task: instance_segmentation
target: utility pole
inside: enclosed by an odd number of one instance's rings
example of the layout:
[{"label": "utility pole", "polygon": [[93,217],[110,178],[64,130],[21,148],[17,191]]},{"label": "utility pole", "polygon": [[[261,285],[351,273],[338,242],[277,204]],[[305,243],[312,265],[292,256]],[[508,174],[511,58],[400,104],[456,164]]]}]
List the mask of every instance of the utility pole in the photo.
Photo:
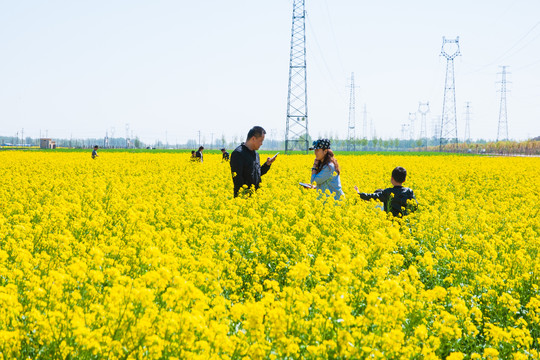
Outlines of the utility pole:
[{"label": "utility pole", "polygon": [[201,146],[201,139],[200,141],[201,136],[201,132],[199,129],[198,133],[198,137],[199,141],[198,139],[199,147]]},{"label": "utility pole", "polygon": [[502,78],[500,82],[501,84],[501,89],[499,90],[501,94],[500,101],[500,106],[498,126],[497,137],[497,142],[500,141],[509,140],[508,126],[507,111],[506,96],[507,90],[506,83],[507,85],[506,76],[508,74],[506,70],[507,66],[502,66],[502,73],[501,71]]},{"label": "utility pole", "polygon": [[350,97],[349,110],[349,121],[348,125],[347,146],[347,151],[356,150],[356,145],[355,120],[355,93],[354,88],[355,90],[354,79],[354,73],[351,73]]},{"label": "utility pole", "polygon": [[[454,59],[456,57],[461,55],[459,44],[459,35],[455,40],[450,40],[443,37],[443,42],[440,55],[446,58],[447,62],[444,93],[440,139],[439,141],[440,151],[442,151],[443,145],[452,142],[457,147],[458,138],[457,133],[456,97],[455,92]],[[445,51],[445,45],[449,44],[446,48],[450,47],[450,52]]]},{"label": "utility pole", "polygon": [[293,5],[293,10],[290,53],[288,89],[286,129],[285,138],[285,152],[288,153],[296,149],[305,151],[307,153],[309,146],[308,123],[307,98],[307,85],[305,31],[305,5],[304,0],[294,0]]},{"label": "utility pole", "polygon": [[423,147],[427,147],[427,125],[426,116],[427,114],[430,110],[429,106],[429,102],[419,102],[418,111],[421,115],[421,119],[420,140],[422,141],[422,145]]}]

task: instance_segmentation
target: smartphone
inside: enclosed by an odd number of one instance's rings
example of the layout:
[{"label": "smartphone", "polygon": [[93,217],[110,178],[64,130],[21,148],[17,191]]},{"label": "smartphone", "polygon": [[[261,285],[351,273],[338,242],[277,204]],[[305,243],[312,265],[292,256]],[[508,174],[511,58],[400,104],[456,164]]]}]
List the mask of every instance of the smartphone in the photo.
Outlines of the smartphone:
[{"label": "smartphone", "polygon": [[276,158],[279,153],[278,151],[273,157],[274,158]]}]

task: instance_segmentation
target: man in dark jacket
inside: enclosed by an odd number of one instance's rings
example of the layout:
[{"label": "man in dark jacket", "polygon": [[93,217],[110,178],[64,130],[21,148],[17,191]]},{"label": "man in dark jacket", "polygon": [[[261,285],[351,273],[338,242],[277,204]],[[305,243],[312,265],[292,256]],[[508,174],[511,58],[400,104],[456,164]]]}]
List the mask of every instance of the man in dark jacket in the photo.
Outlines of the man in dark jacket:
[{"label": "man in dark jacket", "polygon": [[392,171],[391,182],[394,188],[380,189],[371,194],[359,192],[357,186],[354,187],[357,192],[363,200],[368,200],[372,199],[379,200],[384,203],[384,211],[388,212],[390,211],[395,217],[407,215],[409,211],[413,211],[416,206],[408,206],[407,200],[412,200],[416,201],[413,190],[402,186],[406,179],[407,171],[402,167],[397,167]]},{"label": "man in dark jacket", "polygon": [[238,146],[231,154],[230,159],[231,172],[233,177],[234,191],[234,196],[237,197],[242,186],[246,185],[248,189],[253,186],[257,190],[261,181],[261,176],[267,173],[271,165],[275,160],[275,156],[270,158],[261,166],[260,164],[259,155],[256,151],[262,146],[266,132],[261,126],[254,126],[248,133],[246,142]]}]

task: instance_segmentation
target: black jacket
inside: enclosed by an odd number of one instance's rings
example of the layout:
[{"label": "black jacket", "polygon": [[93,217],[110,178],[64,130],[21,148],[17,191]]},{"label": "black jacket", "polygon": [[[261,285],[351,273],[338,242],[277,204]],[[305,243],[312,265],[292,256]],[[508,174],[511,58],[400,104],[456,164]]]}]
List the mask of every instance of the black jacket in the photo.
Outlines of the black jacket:
[{"label": "black jacket", "polygon": [[[409,188],[401,186],[395,186],[392,188],[388,188],[383,190],[379,190],[374,193],[370,194],[364,193],[360,193],[360,197],[364,200],[368,200],[372,199],[379,200],[384,203],[384,211],[391,211],[394,216],[402,216],[407,214],[409,212],[407,210],[415,210],[407,208],[407,200],[411,200],[413,199],[416,201],[413,191]],[[406,211],[402,210],[402,207],[406,209]],[[391,194],[394,194],[392,199]]]},{"label": "black jacket", "polygon": [[247,148],[243,142],[232,153],[230,157],[230,162],[231,172],[233,176],[234,192],[234,196],[237,197],[240,188],[245,184],[249,189],[253,185],[257,190],[261,181],[261,176],[267,173],[270,168],[270,166],[265,163],[261,167],[258,153]]}]

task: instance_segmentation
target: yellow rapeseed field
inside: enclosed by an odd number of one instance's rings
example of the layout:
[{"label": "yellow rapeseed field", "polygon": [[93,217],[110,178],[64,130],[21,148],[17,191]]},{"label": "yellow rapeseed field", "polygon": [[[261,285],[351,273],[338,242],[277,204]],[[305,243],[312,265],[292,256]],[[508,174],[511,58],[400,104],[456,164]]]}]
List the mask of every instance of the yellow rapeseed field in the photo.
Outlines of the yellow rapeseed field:
[{"label": "yellow rapeseed field", "polygon": [[[455,156],[339,156],[345,200],[319,199],[315,191],[299,188],[298,182],[309,182],[313,155],[278,156],[257,194],[249,198],[234,198],[229,164],[221,162],[221,155],[205,154],[203,163],[192,163],[187,153],[99,153],[99,159],[92,160],[89,153],[24,152],[0,151],[0,359],[266,359],[539,359],[540,324],[540,179],[538,158],[498,158]],[[352,186],[368,192],[390,186],[390,172],[397,165],[409,170],[406,185],[414,189],[419,205],[417,212],[404,219],[391,219],[372,202],[361,201]]]}]

